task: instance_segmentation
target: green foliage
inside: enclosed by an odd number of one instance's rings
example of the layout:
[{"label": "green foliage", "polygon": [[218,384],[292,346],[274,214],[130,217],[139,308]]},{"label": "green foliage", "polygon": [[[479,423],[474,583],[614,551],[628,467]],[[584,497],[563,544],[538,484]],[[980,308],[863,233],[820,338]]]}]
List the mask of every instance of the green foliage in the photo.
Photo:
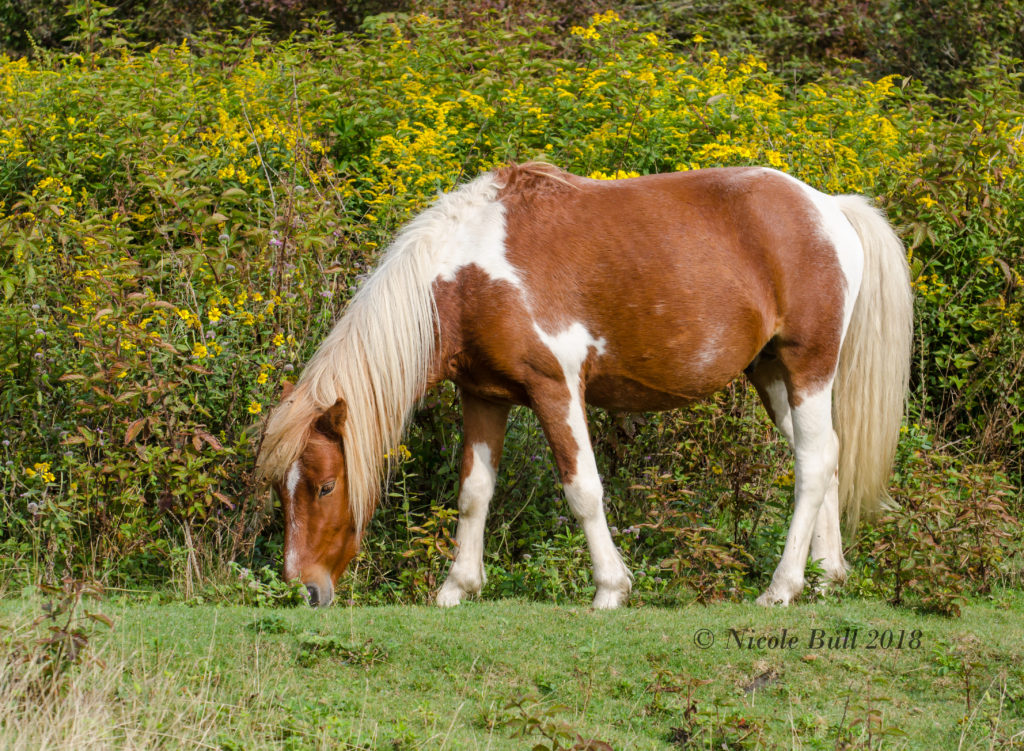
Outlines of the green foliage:
[{"label": "green foliage", "polygon": [[[184,39],[213,29],[243,26],[257,19],[268,34],[281,39],[305,26],[314,14],[326,15],[341,28],[355,29],[365,16],[399,9],[408,4],[402,0],[121,0],[116,6],[105,10],[132,38],[148,42],[178,44]],[[81,16],[103,6],[93,0],[0,0],[0,51],[23,54],[38,46],[49,48],[66,48],[75,40],[76,21]]]},{"label": "green foliage", "polygon": [[335,657],[345,664],[366,666],[368,667],[387,660],[389,651],[384,647],[373,643],[372,638],[359,645],[349,645],[336,637],[308,632],[304,632],[298,638],[299,651],[297,658],[298,664],[304,667],[315,665],[322,657]]},{"label": "green foliage", "polygon": [[569,707],[557,704],[544,703],[534,695],[528,695],[509,702],[505,709],[505,717],[498,722],[502,727],[506,728],[512,737],[526,739],[539,735],[543,740],[530,742],[529,748],[533,751],[610,751],[612,747],[608,743],[594,739],[585,740],[568,721],[561,719],[559,715],[569,711]]},{"label": "green foliage", "polygon": [[688,39],[695,30],[712,39],[716,45],[730,49],[752,47],[762,51],[777,69],[797,81],[812,80],[824,74],[850,71],[875,78],[896,73],[922,81],[931,91],[944,95],[961,95],[970,87],[972,75],[997,63],[1000,57],[1024,58],[1021,30],[1024,19],[1024,7],[1019,0],[885,0],[867,3],[856,0],[812,0],[795,4],[782,0],[727,0],[720,2],[662,4],[638,12],[662,22],[677,38]]},{"label": "green foliage", "polygon": [[304,587],[300,581],[283,582],[279,574],[279,567],[263,566],[256,572],[233,561],[229,561],[228,567],[233,576],[225,583],[209,585],[203,592],[191,599],[198,604],[208,600],[217,601],[221,600],[243,605],[259,607],[290,607],[304,604],[306,596]]},{"label": "green foliage", "polygon": [[994,466],[961,465],[945,457],[932,455],[927,437],[909,430],[900,467],[901,487],[896,499],[897,506],[883,514],[876,525],[862,534],[859,560],[850,584],[851,589],[885,596],[894,604],[907,604],[948,615],[958,615],[967,592],[986,594],[997,584],[1012,584],[1013,558],[1019,556],[1024,536],[1014,504],[1014,489]]},{"label": "green foliage", "polygon": [[970,79],[971,86],[964,98],[951,102],[920,95],[907,99],[906,143],[919,165],[907,188],[906,200],[890,205],[893,216],[910,227],[911,265],[917,299],[918,345],[913,406],[945,439],[973,441],[985,459],[998,459],[1019,476],[1024,458],[1024,388],[1024,310],[1022,306],[1024,249],[1012,239],[1024,232],[1024,174],[1020,153],[1024,135],[1024,101],[1020,93],[1021,74],[1009,63],[983,69]]}]

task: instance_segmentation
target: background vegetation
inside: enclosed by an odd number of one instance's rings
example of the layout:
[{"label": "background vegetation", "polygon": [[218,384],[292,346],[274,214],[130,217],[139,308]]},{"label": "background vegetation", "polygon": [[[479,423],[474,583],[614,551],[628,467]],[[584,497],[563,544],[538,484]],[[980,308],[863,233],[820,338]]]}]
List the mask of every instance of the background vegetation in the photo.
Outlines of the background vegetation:
[{"label": "background vegetation", "polygon": [[[595,178],[739,164],[772,164],[828,192],[864,192],[877,198],[907,242],[917,296],[917,345],[910,403],[893,490],[900,507],[864,530],[850,552],[855,568],[844,596],[869,595],[948,614],[997,587],[1021,587],[1020,537],[1024,348],[1022,316],[1024,189],[1020,152],[1024,132],[1018,3],[816,1],[803,6],[755,1],[613,10],[564,4],[440,4],[373,15],[384,6],[352,4],[339,29],[307,2],[213,2],[186,6],[183,23],[168,26],[166,2],[107,7],[82,0],[67,5],[0,3],[9,54],[0,58],[0,546],[5,578],[22,583],[55,582],[68,575],[127,589],[167,589],[190,600],[233,598],[255,603],[294,602],[296,593],[277,578],[282,537],[272,498],[252,478],[259,423],[285,379],[293,379],[398,227],[441,191],[507,160],[542,158]],[[686,413],[632,416],[590,415],[617,541],[636,573],[639,602],[746,597],[766,583],[784,539],[792,482],[792,461],[743,382]],[[355,602],[420,602],[438,585],[451,554],[459,424],[454,393],[446,388],[428,396],[407,441],[408,452],[345,588]],[[488,530],[488,595],[585,601],[590,583],[582,535],[568,514],[536,421],[520,410],[513,415],[500,486]]]}]

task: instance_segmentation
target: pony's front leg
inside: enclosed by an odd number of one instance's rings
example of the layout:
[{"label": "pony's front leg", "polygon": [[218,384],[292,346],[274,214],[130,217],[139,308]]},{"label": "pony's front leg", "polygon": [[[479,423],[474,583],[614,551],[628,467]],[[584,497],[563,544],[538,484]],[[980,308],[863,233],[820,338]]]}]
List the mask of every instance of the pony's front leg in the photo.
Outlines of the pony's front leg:
[{"label": "pony's front leg", "polygon": [[[813,535],[826,494],[834,491],[835,475],[838,458],[838,440],[832,428],[831,413],[831,388],[827,387],[821,391],[802,400],[793,410],[794,451],[796,456],[795,469],[795,506],[782,558],[774,573],[769,588],[756,600],[760,605],[788,604],[803,590],[805,567]],[[838,508],[836,508],[836,540],[838,545]],[[825,532],[830,537],[830,529]]]},{"label": "pony's front leg", "polygon": [[631,590],[632,577],[612,540],[603,505],[603,490],[587,429],[582,397],[578,392],[571,394],[567,405],[564,395],[539,396],[533,393],[533,406],[553,451],[570,508],[581,525],[587,540],[592,560],[594,579],[597,589],[592,606],[597,609],[614,609],[625,603]]},{"label": "pony's front leg", "polygon": [[459,518],[456,534],[457,553],[447,577],[436,597],[436,604],[443,607],[457,606],[465,595],[479,594],[486,579],[483,564],[483,537],[489,503],[494,493],[497,469],[500,461],[509,407],[485,401],[463,392],[461,396],[463,412],[464,440],[458,504]]}]

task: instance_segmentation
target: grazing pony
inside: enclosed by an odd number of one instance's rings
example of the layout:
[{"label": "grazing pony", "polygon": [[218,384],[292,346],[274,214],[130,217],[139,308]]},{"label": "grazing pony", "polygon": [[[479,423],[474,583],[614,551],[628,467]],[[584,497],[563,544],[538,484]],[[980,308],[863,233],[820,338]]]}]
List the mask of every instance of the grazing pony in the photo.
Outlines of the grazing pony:
[{"label": "grazing pony", "polygon": [[483,534],[511,405],[526,405],[536,413],[554,455],[570,508],[583,528],[592,558],[596,608],[615,608],[627,600],[632,578],[611,538],[603,507],[602,487],[588,433],[585,403],[616,411],[668,410],[708,397],[744,372],[754,385],[771,418],[795,451],[795,506],[781,560],[758,604],[787,604],[802,590],[808,554],[820,562],[829,581],[842,581],[846,570],[840,535],[840,512],[853,524],[884,497],[902,416],[912,339],[912,298],[903,246],[882,215],[860,196],[827,196],[780,172],[761,168],[724,168],[605,181],[581,178],[546,164],[532,163],[492,171],[441,197],[406,226],[307,365],[300,379],[269,417],[257,465],[281,498],[285,517],[284,577],[302,579],[312,604],[326,606],[376,507],[389,460],[415,405],[427,389],[447,378],[460,388],[464,428],[456,559],[435,601],[451,607],[484,585]]}]

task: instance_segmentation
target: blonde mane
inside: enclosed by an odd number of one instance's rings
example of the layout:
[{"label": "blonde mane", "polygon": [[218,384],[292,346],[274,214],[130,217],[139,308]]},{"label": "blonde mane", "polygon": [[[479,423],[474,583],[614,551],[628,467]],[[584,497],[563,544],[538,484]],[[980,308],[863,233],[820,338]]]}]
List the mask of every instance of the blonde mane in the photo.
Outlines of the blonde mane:
[{"label": "blonde mane", "polygon": [[497,189],[493,175],[487,174],[451,193],[444,195],[401,230],[379,265],[353,297],[343,315],[309,361],[293,391],[269,416],[257,464],[258,474],[274,482],[282,482],[295,461],[302,455],[315,419],[342,397],[349,408],[342,435],[350,504],[357,528],[364,528],[377,505],[392,451],[400,442],[413,408],[426,389],[439,338],[438,321],[432,286],[462,220],[475,209],[496,199]]}]

